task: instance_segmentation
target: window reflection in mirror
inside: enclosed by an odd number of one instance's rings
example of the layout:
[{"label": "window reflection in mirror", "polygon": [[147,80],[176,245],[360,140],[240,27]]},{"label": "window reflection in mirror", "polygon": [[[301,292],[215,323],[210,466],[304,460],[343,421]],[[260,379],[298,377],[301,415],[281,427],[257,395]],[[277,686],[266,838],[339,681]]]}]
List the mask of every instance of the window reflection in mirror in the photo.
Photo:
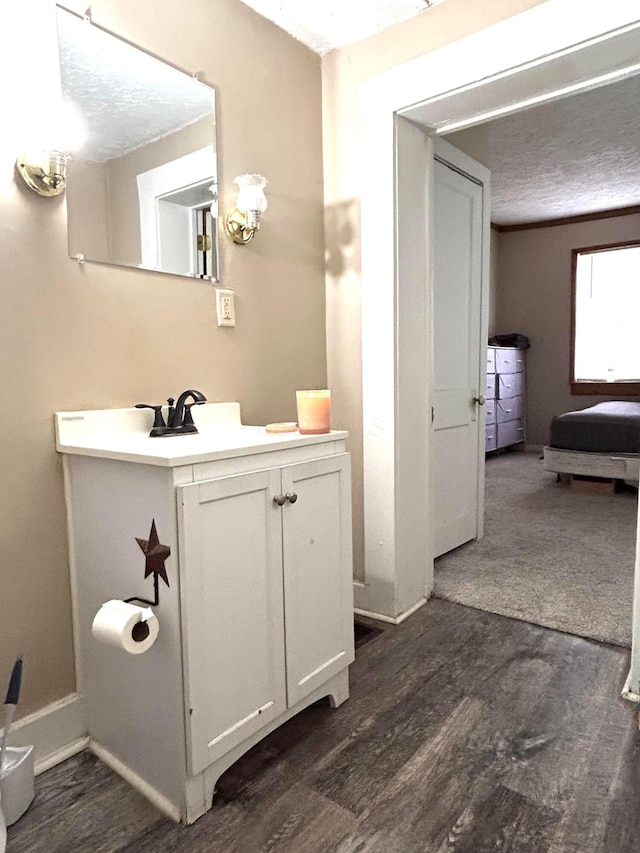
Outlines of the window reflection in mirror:
[{"label": "window reflection in mirror", "polygon": [[218,280],[217,221],[217,172],[215,146],[215,91],[192,77],[143,52],[68,11],[58,7],[58,34],[63,99],[74,107],[83,124],[84,141],[72,155],[68,164],[67,191],[69,255],[92,261],[142,268],[209,280]]}]

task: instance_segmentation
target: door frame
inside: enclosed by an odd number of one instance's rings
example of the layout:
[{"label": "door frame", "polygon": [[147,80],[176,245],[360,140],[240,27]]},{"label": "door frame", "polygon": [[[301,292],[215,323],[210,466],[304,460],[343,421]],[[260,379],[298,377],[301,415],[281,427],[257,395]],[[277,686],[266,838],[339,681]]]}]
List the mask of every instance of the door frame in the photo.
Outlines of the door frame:
[{"label": "door frame", "polygon": [[432,264],[430,258],[433,142],[424,129],[442,134],[532,105],[639,73],[640,19],[635,0],[619,0],[604,7],[594,0],[583,3],[579,17],[569,0],[549,0],[535,8],[360,83],[360,173],[362,268],[363,432],[365,560],[364,581],[353,584],[357,609],[399,622],[425,602],[433,589],[432,531],[429,495]]},{"label": "door frame", "polygon": [[[182,192],[187,189],[202,187],[203,203],[211,185],[216,185],[215,164],[215,154],[211,145],[139,173],[136,177],[139,201],[141,256],[141,267],[154,270],[161,268],[161,229],[163,210],[171,200],[171,196]],[[183,236],[189,248],[189,254],[195,241],[192,211],[197,205],[181,205],[177,205],[184,209]],[[189,255],[189,270],[179,274],[196,276],[196,271],[193,258]],[[205,200],[210,204],[215,204],[213,197]],[[216,281],[219,274],[216,269]]]}]

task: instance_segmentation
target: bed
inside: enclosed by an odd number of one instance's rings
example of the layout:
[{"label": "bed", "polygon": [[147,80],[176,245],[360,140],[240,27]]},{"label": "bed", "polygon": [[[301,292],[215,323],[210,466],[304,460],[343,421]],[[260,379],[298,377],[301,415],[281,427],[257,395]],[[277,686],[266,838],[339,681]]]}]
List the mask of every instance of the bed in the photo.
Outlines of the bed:
[{"label": "bed", "polygon": [[570,412],[554,417],[551,424],[549,445],[544,448],[544,470],[561,474],[623,480],[637,485],[640,477],[640,403],[621,401],[612,401],[598,404],[583,410]]}]

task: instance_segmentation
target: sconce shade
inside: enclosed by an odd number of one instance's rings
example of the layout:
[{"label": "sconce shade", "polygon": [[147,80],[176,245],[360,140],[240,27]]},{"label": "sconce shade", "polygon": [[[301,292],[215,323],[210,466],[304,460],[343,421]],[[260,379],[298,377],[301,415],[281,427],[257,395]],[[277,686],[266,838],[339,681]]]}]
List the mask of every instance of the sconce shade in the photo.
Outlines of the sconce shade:
[{"label": "sconce shade", "polygon": [[33,114],[23,131],[29,146],[16,160],[16,169],[30,189],[42,196],[51,197],[61,194],[66,189],[66,175],[69,156],[68,152],[77,150],[82,145],[86,134],[84,126],[75,107],[67,102],[49,102]]},{"label": "sconce shade", "polygon": [[68,156],[65,152],[37,150],[24,152],[16,161],[16,168],[28,187],[41,196],[54,197],[64,192],[66,185],[66,171]]},{"label": "sconce shade", "polygon": [[260,226],[260,216],[267,208],[268,204],[263,188],[268,184],[267,179],[260,175],[254,174],[245,174],[235,178],[234,183],[238,184],[239,190],[236,208],[228,214],[225,220],[225,230],[229,237],[238,244],[245,244],[251,240]]},{"label": "sconce shade", "polygon": [[239,186],[239,191],[237,203],[237,209],[244,213],[251,211],[262,213],[266,211],[268,204],[264,191],[267,181],[262,175],[255,175],[245,174],[236,178],[234,182]]}]

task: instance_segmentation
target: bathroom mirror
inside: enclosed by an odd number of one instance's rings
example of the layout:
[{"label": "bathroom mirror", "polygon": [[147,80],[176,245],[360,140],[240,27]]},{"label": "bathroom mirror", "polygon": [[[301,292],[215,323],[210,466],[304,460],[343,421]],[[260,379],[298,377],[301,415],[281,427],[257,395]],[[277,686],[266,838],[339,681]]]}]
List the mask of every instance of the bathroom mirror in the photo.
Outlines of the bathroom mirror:
[{"label": "bathroom mirror", "polygon": [[63,101],[68,102],[81,120],[83,139],[70,153],[67,175],[67,198],[69,253],[74,258],[152,270],[214,281],[218,280],[217,170],[215,144],[215,92],[209,86],[123,41],[62,7],[57,8],[58,37]]}]

